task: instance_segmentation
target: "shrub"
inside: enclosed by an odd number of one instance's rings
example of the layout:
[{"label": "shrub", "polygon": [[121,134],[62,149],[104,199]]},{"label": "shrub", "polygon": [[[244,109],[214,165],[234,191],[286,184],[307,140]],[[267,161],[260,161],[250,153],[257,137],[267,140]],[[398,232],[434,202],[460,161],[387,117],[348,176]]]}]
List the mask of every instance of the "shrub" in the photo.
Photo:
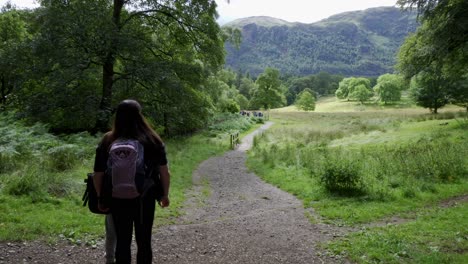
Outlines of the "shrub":
[{"label": "shrub", "polygon": [[320,180],[324,185],[327,191],[338,194],[352,196],[359,195],[363,194],[362,179],[359,173],[359,168],[355,163],[345,158],[343,159],[336,159],[326,160],[324,172],[321,176]]},{"label": "shrub", "polygon": [[224,132],[228,133],[236,131],[235,132],[248,130],[252,125],[252,119],[242,116],[238,114],[222,113],[224,114],[219,114],[214,117],[208,130],[216,134],[220,132]]},{"label": "shrub", "polygon": [[53,148],[51,148],[47,151],[48,157],[48,165],[52,171],[62,171],[70,169],[80,160],[85,157],[85,153],[79,146],[71,144],[64,144]]},{"label": "shrub", "polygon": [[12,174],[5,178],[5,185],[3,189],[7,194],[14,195],[27,195],[37,199],[38,197],[42,197],[46,195],[46,192],[44,186],[44,178],[39,175],[39,170],[35,167],[29,166],[19,173]]}]

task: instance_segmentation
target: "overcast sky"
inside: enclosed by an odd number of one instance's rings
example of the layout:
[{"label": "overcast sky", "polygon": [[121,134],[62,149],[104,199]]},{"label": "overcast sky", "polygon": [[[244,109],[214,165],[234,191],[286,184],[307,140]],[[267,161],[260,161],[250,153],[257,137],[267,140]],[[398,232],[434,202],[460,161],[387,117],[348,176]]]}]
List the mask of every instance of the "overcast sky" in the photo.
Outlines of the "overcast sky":
[{"label": "overcast sky", "polygon": [[[269,16],[279,18],[291,22],[295,22],[312,23],[328,17],[335,14],[348,11],[362,10],[373,7],[386,6],[394,6],[397,0],[230,0],[228,5],[227,0],[216,0],[218,7],[218,12],[220,16],[218,20],[221,25],[235,19],[252,16]],[[35,7],[34,0],[12,0],[11,2],[20,7]],[[0,6],[7,2],[7,0],[0,0]]]}]

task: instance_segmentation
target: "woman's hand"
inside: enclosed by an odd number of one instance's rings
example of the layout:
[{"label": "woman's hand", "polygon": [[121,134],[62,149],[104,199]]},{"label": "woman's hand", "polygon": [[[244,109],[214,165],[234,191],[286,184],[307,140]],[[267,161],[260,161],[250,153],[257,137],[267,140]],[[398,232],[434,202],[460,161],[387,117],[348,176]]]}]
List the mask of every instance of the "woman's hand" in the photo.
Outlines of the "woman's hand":
[{"label": "woman's hand", "polygon": [[170,203],[168,196],[163,196],[159,202],[159,205],[163,208],[168,207]]}]

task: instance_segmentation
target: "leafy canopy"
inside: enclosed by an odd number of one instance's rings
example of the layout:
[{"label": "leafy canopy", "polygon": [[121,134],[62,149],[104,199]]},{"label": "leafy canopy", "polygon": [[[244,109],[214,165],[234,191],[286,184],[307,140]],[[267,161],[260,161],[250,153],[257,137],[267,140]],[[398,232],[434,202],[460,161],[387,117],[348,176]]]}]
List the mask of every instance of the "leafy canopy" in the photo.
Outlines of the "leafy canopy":
[{"label": "leafy canopy", "polygon": [[280,76],[279,70],[272,68],[266,68],[264,72],[257,78],[256,83],[256,87],[252,93],[251,104],[253,108],[261,109],[259,108],[268,109],[283,106],[286,102],[283,89],[281,85]]},{"label": "leafy canopy", "polygon": [[399,101],[401,98],[401,92],[404,88],[404,82],[401,76],[393,74],[385,74],[380,76],[377,80],[377,84],[373,88],[379,98],[379,100],[385,103]]}]

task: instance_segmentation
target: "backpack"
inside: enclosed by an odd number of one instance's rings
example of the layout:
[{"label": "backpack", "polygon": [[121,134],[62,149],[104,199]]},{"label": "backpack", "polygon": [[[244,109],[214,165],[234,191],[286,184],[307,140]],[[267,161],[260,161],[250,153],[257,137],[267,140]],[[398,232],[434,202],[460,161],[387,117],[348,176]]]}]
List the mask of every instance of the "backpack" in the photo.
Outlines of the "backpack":
[{"label": "backpack", "polygon": [[[93,182],[94,173],[88,173],[86,179],[85,177],[84,181],[86,185],[86,188],[81,199],[83,202],[83,206],[87,205],[89,209],[92,213],[99,214],[107,214],[110,212],[103,212],[98,209],[98,199],[96,191],[96,189],[94,186],[94,180]],[[101,194],[104,197],[111,197],[110,195],[112,191],[112,190],[104,187],[105,186],[110,184],[105,183],[108,179],[104,178],[103,188],[102,187]],[[108,205],[105,207],[110,207],[110,199],[105,199],[104,204]]]},{"label": "backpack", "polygon": [[[153,176],[153,166],[148,166],[144,160],[144,148],[142,144],[136,140],[118,140],[110,145],[109,156],[107,162],[107,169],[104,175],[103,180],[101,194],[105,204],[110,208],[112,197],[118,198],[129,199],[146,196],[147,192],[151,187],[155,186],[155,200],[160,201],[163,195],[163,188],[160,179],[159,174]],[[82,200],[84,206],[88,205],[89,210],[93,213],[100,214],[107,214],[110,212],[101,212],[98,208],[98,201],[93,179],[94,173],[88,173],[85,179],[86,187]],[[131,198],[123,198],[125,197],[133,197]]]},{"label": "backpack", "polygon": [[117,140],[111,144],[107,164],[107,175],[111,177],[112,181],[112,197],[122,199],[132,199],[140,196],[143,189],[146,171],[144,156],[144,147],[138,140]]}]

